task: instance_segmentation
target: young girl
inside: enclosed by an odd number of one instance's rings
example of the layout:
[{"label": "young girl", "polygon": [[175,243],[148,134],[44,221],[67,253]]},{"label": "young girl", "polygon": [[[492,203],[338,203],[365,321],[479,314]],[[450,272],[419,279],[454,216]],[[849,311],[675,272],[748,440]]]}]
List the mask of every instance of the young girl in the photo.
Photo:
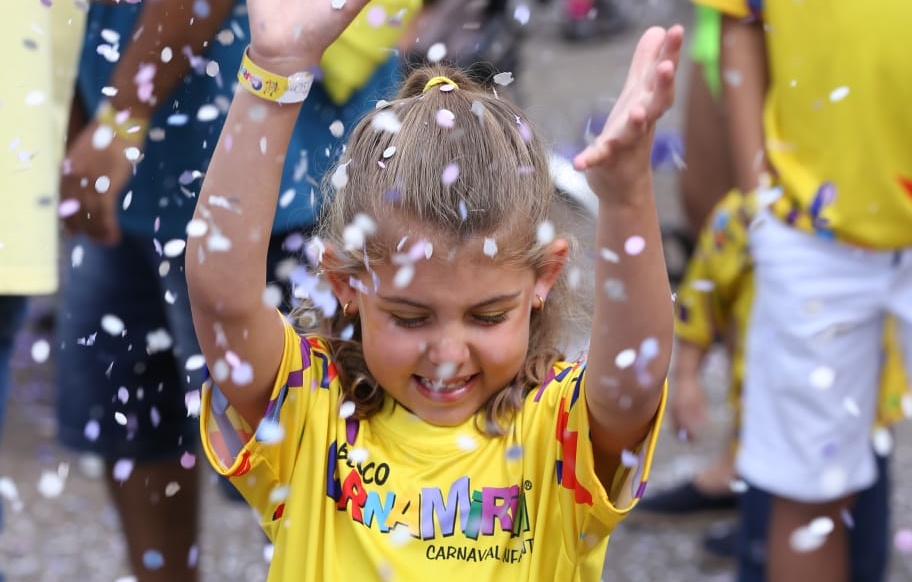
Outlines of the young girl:
[{"label": "young girl", "polygon": [[672,333],[672,311],[648,166],[655,121],[671,104],[682,29],[650,29],[639,43],[627,83],[601,136],[574,161],[599,196],[597,290],[588,362],[563,362],[557,346],[563,318],[572,302],[561,270],[569,255],[569,242],[554,236],[547,220],[552,192],[542,141],[522,111],[450,70],[415,71],[395,102],[379,105],[356,129],[332,179],[318,240],[310,247],[323,276],[304,282],[312,309],[299,320],[311,329],[300,336],[274,308],[262,273],[287,141],[313,64],[366,2],[315,0],[250,0],[251,43],[239,77],[240,83],[202,190],[188,245],[188,274],[195,324],[214,382],[203,390],[201,429],[207,455],[217,470],[228,476],[262,518],[262,526],[275,545],[269,580],[456,580],[469,571],[479,580],[599,580],[610,532],[643,492],[661,414]]}]

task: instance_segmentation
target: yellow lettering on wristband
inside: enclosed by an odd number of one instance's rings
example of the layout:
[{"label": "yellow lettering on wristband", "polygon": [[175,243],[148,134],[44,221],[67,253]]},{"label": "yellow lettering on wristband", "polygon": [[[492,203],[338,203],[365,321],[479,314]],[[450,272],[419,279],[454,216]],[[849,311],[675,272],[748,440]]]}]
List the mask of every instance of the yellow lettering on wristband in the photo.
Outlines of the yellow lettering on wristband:
[{"label": "yellow lettering on wristband", "polygon": [[101,124],[110,127],[118,137],[132,142],[139,143],[144,142],[149,129],[149,120],[144,118],[132,117],[129,114],[129,110],[117,111],[109,101],[103,101],[96,112],[95,119]]},{"label": "yellow lettering on wristband", "polygon": [[311,72],[298,72],[286,77],[270,72],[258,66],[249,58],[249,47],[244,52],[238,75],[238,83],[251,93],[266,100],[281,103],[296,103],[303,102],[309,93],[314,77]]}]

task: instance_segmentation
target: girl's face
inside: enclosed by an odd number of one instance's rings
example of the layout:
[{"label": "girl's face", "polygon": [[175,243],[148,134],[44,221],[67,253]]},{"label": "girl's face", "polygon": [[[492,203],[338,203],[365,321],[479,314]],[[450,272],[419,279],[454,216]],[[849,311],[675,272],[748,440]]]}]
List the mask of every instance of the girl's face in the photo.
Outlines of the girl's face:
[{"label": "girl's face", "polygon": [[[560,263],[539,273],[530,267],[500,265],[484,254],[481,241],[473,241],[462,247],[453,257],[418,261],[409,284],[399,287],[393,282],[400,267],[386,263],[375,268],[376,279],[367,274],[361,278],[364,288],[373,289],[377,280],[376,293],[359,293],[347,286],[337,291],[343,304],[350,301],[349,312],[356,306],[359,313],[364,355],[368,368],[385,391],[423,420],[439,426],[457,425],[472,417],[490,397],[508,385],[523,364],[527,352],[531,311],[538,303],[536,296],[546,297],[560,271]],[[566,253],[566,243],[558,240],[549,251]]]}]

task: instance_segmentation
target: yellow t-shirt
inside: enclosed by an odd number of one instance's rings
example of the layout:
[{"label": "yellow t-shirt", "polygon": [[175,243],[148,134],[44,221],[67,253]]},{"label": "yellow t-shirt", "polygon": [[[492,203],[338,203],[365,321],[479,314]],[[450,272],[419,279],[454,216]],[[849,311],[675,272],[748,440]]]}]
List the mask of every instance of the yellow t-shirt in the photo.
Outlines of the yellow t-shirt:
[{"label": "yellow t-shirt", "polygon": [[0,294],[40,294],[53,292],[57,286],[57,185],[65,138],[64,130],[69,108],[79,44],[82,37],[85,13],[71,0],[64,0],[49,6],[35,0],[12,0],[12,5],[5,11],[0,28],[0,54],[4,55],[4,81],[0,86]]},{"label": "yellow t-shirt", "polygon": [[322,339],[300,336],[286,324],[284,356],[266,414],[255,435],[210,383],[204,389],[200,428],[206,454],[217,471],[227,476],[261,517],[262,527],[275,546],[268,580],[318,581],[419,580],[464,580],[468,575],[474,582],[510,580],[600,580],[609,534],[641,495],[646,482],[662,414],[660,407],[650,434],[636,453],[627,454],[610,493],[603,488],[594,472],[583,383],[584,363],[556,363],[552,377],[528,396],[509,437],[493,438],[480,433],[472,419],[458,427],[437,427],[419,420],[389,398],[382,411],[362,422],[340,415],[340,388],[335,365]]},{"label": "yellow t-shirt", "polygon": [[860,246],[882,250],[912,246],[912,115],[912,77],[908,70],[908,34],[912,26],[912,3],[907,0],[884,0],[876,2],[817,0],[695,0],[739,18],[752,12],[764,19],[770,84],[765,102],[764,123],[767,155],[784,193],[771,207],[777,216],[801,229]]},{"label": "yellow t-shirt", "polygon": [[323,74],[323,84],[328,94],[335,103],[342,104],[370,78],[377,66],[387,61],[392,55],[399,38],[422,7],[422,0],[373,0],[359,14],[349,26],[324,53],[321,63]]},{"label": "yellow t-shirt", "polygon": [[[695,251],[677,291],[675,333],[678,338],[705,348],[709,347],[720,335],[729,340],[731,363],[730,402],[739,411],[742,383],[744,376],[744,344],[753,298],[753,275],[748,246],[748,232],[755,213],[756,202],[754,194],[744,195],[733,189],[717,203],[700,234]],[[875,426],[890,426],[904,419],[902,399],[908,392],[908,383],[894,321],[888,318],[885,328],[879,404]]]}]

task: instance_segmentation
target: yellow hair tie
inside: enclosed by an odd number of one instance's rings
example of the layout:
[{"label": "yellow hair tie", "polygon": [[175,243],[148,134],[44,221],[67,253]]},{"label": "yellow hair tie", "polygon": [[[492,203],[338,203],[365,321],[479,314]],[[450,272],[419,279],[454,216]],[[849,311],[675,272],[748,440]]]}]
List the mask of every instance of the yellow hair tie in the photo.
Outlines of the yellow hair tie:
[{"label": "yellow hair tie", "polygon": [[450,85],[454,90],[459,88],[458,84],[453,81],[445,76],[435,76],[428,81],[424,87],[422,92],[425,93],[432,88],[438,85]]}]

